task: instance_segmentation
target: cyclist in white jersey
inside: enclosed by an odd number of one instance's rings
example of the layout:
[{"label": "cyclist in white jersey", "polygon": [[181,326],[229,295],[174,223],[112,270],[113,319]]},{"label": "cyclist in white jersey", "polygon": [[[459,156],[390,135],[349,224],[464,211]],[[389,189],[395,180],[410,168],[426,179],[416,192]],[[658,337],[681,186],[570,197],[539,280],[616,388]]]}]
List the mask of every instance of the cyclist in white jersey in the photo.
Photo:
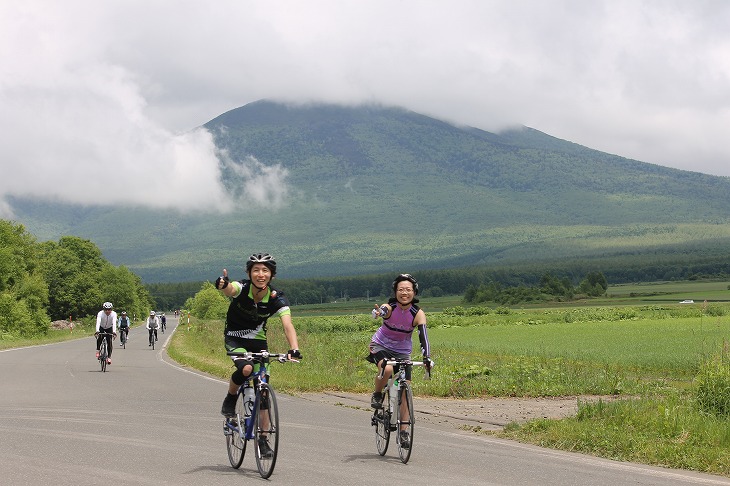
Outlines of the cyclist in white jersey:
[{"label": "cyclist in white jersey", "polygon": [[[102,309],[97,315],[95,331],[95,337],[97,338],[96,349],[96,358],[99,359],[99,351],[102,339],[106,338],[107,342],[108,354],[107,363],[111,365],[112,347],[112,341],[116,338],[117,332],[116,327],[117,319],[117,315],[115,311],[113,311],[113,304],[110,302],[105,302],[102,307]],[[114,336],[101,336],[100,333],[110,333]]]}]

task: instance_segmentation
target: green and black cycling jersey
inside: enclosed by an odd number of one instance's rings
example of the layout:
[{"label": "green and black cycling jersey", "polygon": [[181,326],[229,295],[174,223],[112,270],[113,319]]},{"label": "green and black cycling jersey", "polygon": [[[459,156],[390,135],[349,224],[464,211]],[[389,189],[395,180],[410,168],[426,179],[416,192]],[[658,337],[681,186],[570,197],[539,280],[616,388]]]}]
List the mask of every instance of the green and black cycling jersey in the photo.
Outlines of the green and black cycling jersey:
[{"label": "green and black cycling jersey", "polygon": [[249,280],[231,282],[236,288],[236,293],[233,297],[226,316],[225,335],[227,336],[245,339],[266,340],[266,328],[267,320],[274,315],[280,317],[290,313],[289,303],[284,294],[268,286],[266,293],[260,302],[256,303],[253,298],[253,288]]}]

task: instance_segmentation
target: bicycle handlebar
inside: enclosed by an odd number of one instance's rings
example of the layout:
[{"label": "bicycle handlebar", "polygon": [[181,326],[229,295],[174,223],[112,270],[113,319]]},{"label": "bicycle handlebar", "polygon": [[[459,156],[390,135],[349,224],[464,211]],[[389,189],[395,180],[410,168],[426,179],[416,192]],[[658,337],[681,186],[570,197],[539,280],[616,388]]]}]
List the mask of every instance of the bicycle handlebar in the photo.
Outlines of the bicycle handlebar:
[{"label": "bicycle handlebar", "polygon": [[230,351],[226,353],[229,356],[240,356],[248,360],[257,361],[261,361],[268,358],[272,358],[278,361],[283,363],[288,361],[297,363],[300,361],[292,358],[288,358],[288,353],[271,353],[267,351],[259,352],[247,352],[243,353],[239,352],[232,352]]},{"label": "bicycle handlebar", "polygon": [[423,366],[427,366],[428,364],[427,362],[423,361],[400,360],[399,360],[387,360],[385,364],[393,366],[396,365],[404,365]]},{"label": "bicycle handlebar", "polygon": [[[412,361],[409,359],[396,359],[394,360],[390,359],[385,361],[385,365],[389,365],[394,366],[399,365],[424,366],[425,370],[425,379],[430,381],[431,373],[431,361]],[[384,367],[381,370],[380,376],[383,376],[385,370]]]}]

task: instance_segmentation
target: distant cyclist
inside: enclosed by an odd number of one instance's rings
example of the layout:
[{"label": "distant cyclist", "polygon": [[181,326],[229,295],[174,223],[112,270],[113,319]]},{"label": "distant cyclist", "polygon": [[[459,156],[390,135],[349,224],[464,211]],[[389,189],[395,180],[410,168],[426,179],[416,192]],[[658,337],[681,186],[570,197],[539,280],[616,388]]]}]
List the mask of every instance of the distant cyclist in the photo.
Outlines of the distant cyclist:
[{"label": "distant cyclist", "polygon": [[160,317],[161,327],[162,333],[164,333],[166,328],[166,318],[165,313],[162,313]]},{"label": "distant cyclist", "polygon": [[[113,304],[110,302],[104,302],[101,310],[97,315],[95,331],[95,337],[97,338],[96,349],[96,358],[99,359],[99,350],[101,345],[102,339],[106,339],[108,352],[107,364],[111,364],[112,348],[112,342],[117,333],[116,330],[117,314],[113,310]],[[113,334],[104,336],[100,335],[100,333]]]},{"label": "distant cyclist", "polygon": [[157,331],[160,326],[160,320],[156,315],[155,311],[151,311],[149,316],[146,321],[146,327],[149,332],[149,342],[148,346],[152,346],[153,340],[153,334],[154,336],[154,341],[157,341],[158,339]]},{"label": "distant cyclist", "polygon": [[122,344],[128,341],[128,337],[130,328],[130,321],[127,315],[126,311],[122,311],[117,323],[118,328],[120,333],[120,341]]}]

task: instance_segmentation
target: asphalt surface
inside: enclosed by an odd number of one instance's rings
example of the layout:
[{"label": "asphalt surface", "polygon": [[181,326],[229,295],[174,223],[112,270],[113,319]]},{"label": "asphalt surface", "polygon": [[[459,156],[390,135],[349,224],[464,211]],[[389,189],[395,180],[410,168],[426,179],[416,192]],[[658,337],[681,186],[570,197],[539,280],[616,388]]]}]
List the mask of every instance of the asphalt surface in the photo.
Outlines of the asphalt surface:
[{"label": "asphalt surface", "polygon": [[[163,345],[152,351],[147,345],[146,330],[134,328],[127,349],[114,348],[113,363],[104,374],[94,357],[94,339],[88,338],[57,344],[0,352],[0,485],[224,485],[261,480],[249,450],[239,471],[229,467],[219,410],[226,388],[225,382],[179,367],[167,359]],[[730,480],[720,477],[611,461],[578,454],[555,451],[474,434],[424,420],[416,422],[413,454],[408,465],[401,464],[394,449],[382,457],[377,454],[368,407],[335,403],[279,394],[281,440],[277,466],[269,482],[281,484],[328,485],[421,484],[498,485],[730,485]],[[170,318],[168,333],[160,336],[159,344],[164,344],[177,324]],[[274,363],[272,371],[275,386],[276,366],[290,366]]]}]

